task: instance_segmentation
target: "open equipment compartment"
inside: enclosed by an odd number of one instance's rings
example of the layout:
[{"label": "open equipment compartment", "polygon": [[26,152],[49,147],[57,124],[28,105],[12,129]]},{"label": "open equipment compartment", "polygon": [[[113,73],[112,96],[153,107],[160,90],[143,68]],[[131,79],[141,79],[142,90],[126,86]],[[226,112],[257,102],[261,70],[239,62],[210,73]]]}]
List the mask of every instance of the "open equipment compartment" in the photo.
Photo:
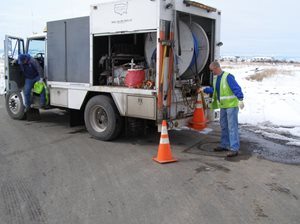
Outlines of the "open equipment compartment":
[{"label": "open equipment compartment", "polygon": [[[131,33],[127,34],[107,35],[93,36],[93,85],[105,85],[122,86],[126,88],[125,79],[128,69],[135,68],[139,68],[145,70],[146,73],[145,80],[152,79],[154,82],[153,75],[153,71],[149,69],[145,59],[145,40],[147,33]],[[139,86],[142,88],[144,86]]]}]

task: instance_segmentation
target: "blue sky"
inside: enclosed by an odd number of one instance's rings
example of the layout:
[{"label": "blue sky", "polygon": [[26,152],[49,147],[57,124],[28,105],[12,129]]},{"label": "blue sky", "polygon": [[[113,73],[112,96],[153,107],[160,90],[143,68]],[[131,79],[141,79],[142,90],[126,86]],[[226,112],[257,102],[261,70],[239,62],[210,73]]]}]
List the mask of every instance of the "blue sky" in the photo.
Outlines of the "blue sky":
[{"label": "blue sky", "polygon": [[[217,8],[222,11],[221,34],[221,39],[224,44],[221,49],[221,55],[262,56],[283,56],[300,58],[300,27],[299,29],[300,14],[298,11],[300,8],[300,1],[294,0],[288,0],[279,2],[270,0],[253,0],[249,1],[233,0],[200,0],[200,2]],[[41,32],[45,26],[47,21],[88,15],[90,4],[97,3],[102,0],[56,0],[48,1],[28,0],[24,1],[18,0],[10,0],[1,5],[0,12],[0,39],[4,39],[5,34],[23,37],[30,35],[34,32]],[[0,41],[0,49],[3,49],[3,41]]]},{"label": "blue sky", "polygon": [[210,2],[222,10],[222,15],[221,38],[224,43],[222,55],[228,53],[239,55],[262,55],[281,56],[300,57],[300,29],[298,24],[300,20],[300,16],[299,12],[300,6],[300,1],[294,0],[277,1],[267,0],[240,1],[234,0],[218,1],[214,0],[208,1],[208,0],[204,2]]}]

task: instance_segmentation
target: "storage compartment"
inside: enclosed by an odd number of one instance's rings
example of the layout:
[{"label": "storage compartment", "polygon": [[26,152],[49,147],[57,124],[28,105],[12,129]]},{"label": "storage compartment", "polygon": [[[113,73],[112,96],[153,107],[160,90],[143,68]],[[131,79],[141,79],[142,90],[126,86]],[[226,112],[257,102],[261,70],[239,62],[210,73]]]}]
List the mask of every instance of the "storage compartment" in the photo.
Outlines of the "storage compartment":
[{"label": "storage compartment", "polygon": [[81,83],[89,83],[90,79],[90,42],[89,21],[89,17],[81,17],[79,18],[69,19],[50,22],[47,23],[47,45],[48,67],[48,81],[55,81]]},{"label": "storage compartment", "polygon": [[68,89],[58,88],[50,88],[50,105],[54,106],[67,107],[68,107]]},{"label": "storage compartment", "polygon": [[[146,85],[146,80],[151,81],[153,84],[155,80],[155,67],[150,69],[146,62],[145,57],[145,40],[147,33],[136,33],[134,34],[127,34],[107,36],[95,36],[93,39],[93,85],[108,85],[129,87],[140,88],[153,88],[153,85],[149,86]],[[134,85],[126,85],[126,77],[129,69],[143,70],[143,73],[145,73],[145,77],[143,81],[138,86]],[[129,71],[129,76],[132,75]]]},{"label": "storage compartment", "polygon": [[157,119],[156,118],[156,102],[155,97],[134,96],[129,95],[127,97],[127,105],[126,116],[133,117],[143,118],[153,120]]}]

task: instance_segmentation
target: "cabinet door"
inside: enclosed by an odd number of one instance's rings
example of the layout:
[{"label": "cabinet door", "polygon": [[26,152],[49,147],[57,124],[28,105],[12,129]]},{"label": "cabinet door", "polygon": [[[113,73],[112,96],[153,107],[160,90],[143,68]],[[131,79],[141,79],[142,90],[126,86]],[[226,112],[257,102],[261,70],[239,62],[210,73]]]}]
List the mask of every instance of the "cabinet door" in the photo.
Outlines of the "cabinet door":
[{"label": "cabinet door", "polygon": [[53,107],[54,106],[68,107],[68,89],[58,88],[51,88],[50,91],[50,103]]},{"label": "cabinet door", "polygon": [[48,66],[48,80],[51,81],[72,82],[77,83],[89,83],[90,75],[90,58],[89,21],[89,17],[82,17],[78,18],[56,21],[50,22],[47,23],[47,29],[48,37],[47,44]]},{"label": "cabinet door", "polygon": [[144,118],[146,119],[155,120],[156,118],[156,104],[155,99],[154,97],[134,96],[128,95],[127,98],[127,108],[126,115],[130,117]]}]

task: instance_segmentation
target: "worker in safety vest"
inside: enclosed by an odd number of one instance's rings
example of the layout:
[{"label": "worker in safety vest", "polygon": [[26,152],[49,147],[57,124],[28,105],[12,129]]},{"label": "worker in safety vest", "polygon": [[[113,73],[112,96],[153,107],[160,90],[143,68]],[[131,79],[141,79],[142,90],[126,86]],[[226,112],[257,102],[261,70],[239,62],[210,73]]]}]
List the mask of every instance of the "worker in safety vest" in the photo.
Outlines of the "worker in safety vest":
[{"label": "worker in safety vest", "polygon": [[[30,56],[29,54],[20,54],[18,57],[18,63],[23,74],[25,78],[24,92],[25,98],[25,112],[26,110],[27,112],[31,105],[31,95],[32,87],[33,89],[35,83],[39,81],[42,81],[43,74],[43,70],[38,61]],[[44,106],[45,102],[45,90],[42,90],[40,94],[40,107]]]},{"label": "worker in safety vest", "polygon": [[209,87],[204,89],[203,91],[208,94],[213,94],[212,105],[212,109],[216,109],[220,108],[220,115],[221,137],[221,142],[220,146],[214,149],[214,151],[228,151],[227,157],[232,157],[237,156],[240,148],[240,145],[238,129],[238,114],[239,108],[242,109],[244,108],[243,100],[244,96],[241,88],[236,81],[233,75],[227,72],[222,71],[220,64],[216,60],[210,64],[209,67],[215,77],[214,76],[213,87]]}]

